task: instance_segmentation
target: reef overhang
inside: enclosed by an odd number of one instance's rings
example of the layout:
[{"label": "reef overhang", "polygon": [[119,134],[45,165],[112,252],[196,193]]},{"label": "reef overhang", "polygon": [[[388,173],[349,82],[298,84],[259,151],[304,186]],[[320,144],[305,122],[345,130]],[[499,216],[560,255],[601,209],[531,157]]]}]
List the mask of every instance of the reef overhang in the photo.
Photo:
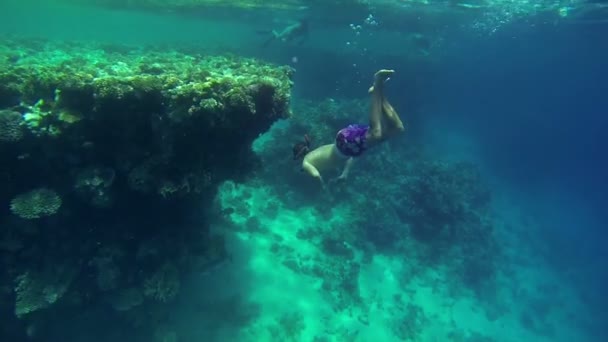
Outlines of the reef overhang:
[{"label": "reef overhang", "polygon": [[[7,127],[16,126],[19,132],[0,130],[20,139],[2,139],[2,163],[11,175],[11,184],[3,184],[3,197],[14,195],[14,191],[27,189],[37,170],[45,170],[54,177],[47,186],[66,189],[78,188],[82,172],[111,174],[113,179],[126,179],[124,189],[159,195],[165,198],[204,192],[221,181],[234,175],[245,173],[253,158],[250,147],[253,140],[279,119],[288,117],[293,69],[235,56],[208,56],[171,50],[71,43],[54,43],[34,40],[24,41],[6,40],[0,47],[0,108],[5,114],[0,123]],[[91,172],[91,167],[101,171]]]}]

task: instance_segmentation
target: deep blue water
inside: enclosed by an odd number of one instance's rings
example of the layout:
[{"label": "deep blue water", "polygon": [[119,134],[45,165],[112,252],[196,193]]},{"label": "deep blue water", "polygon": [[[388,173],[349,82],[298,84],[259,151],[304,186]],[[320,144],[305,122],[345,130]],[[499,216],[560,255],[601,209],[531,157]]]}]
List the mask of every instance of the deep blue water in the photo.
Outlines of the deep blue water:
[{"label": "deep blue water", "polygon": [[[492,37],[481,39],[463,38],[442,67],[433,92],[442,94],[435,112],[446,131],[455,126],[475,141],[482,160],[497,181],[520,195],[526,206],[532,210],[543,224],[540,234],[553,248],[553,257],[557,265],[565,270],[572,267],[581,271],[577,283],[596,305],[599,298],[606,298],[603,294],[608,281],[607,248],[608,161],[606,151],[608,147],[608,95],[608,43],[605,38],[608,31],[608,26],[568,25],[562,26],[546,25],[533,28],[514,25]],[[605,300],[593,307],[606,318]]]},{"label": "deep blue water", "polygon": [[563,221],[554,228],[556,234],[576,235],[583,239],[590,238],[598,251],[603,250],[604,231],[606,219],[605,209],[608,198],[608,165],[606,157],[608,120],[606,113],[607,106],[608,46],[604,37],[608,28],[571,25],[564,27],[548,25],[534,29],[513,27],[490,39],[464,41],[462,45],[444,65],[436,86],[445,97],[439,106],[445,122],[453,122],[464,128],[478,141],[483,160],[490,166],[494,175],[532,195],[546,193],[570,197],[573,203],[584,203],[593,217],[590,221],[597,224],[584,227],[573,225],[568,210],[559,210],[550,216],[554,222]]}]

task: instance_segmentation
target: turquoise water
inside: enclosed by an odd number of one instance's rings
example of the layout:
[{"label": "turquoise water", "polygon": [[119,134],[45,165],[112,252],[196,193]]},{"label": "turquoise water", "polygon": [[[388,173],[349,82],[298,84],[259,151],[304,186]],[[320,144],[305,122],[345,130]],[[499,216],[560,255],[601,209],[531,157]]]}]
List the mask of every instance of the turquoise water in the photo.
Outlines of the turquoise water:
[{"label": "turquoise water", "polygon": [[[605,152],[607,58],[605,5],[596,3],[354,1],[344,6],[305,0],[289,10],[270,8],[280,0],[257,8],[221,7],[171,8],[111,8],[51,2],[4,1],[0,7],[0,263],[1,338],[7,341],[528,341],[603,341],[607,339],[605,223],[607,186]],[[381,68],[395,69],[383,92],[405,124],[405,131],[358,157],[346,181],[331,182],[341,170],[322,172],[327,188],[301,170],[301,162],[292,158],[292,146],[310,135],[313,148],[332,143],[337,131],[351,123],[368,123],[373,74]],[[310,28],[303,42],[275,40],[264,46],[271,32],[306,18]]]}]

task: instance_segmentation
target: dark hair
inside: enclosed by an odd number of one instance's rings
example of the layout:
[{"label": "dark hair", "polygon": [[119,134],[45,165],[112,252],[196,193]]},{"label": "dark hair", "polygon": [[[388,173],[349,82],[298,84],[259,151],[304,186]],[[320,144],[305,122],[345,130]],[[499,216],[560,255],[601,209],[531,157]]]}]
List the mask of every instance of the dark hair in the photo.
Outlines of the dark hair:
[{"label": "dark hair", "polygon": [[293,159],[296,160],[303,158],[310,150],[311,141],[308,135],[304,135],[304,141],[300,141],[294,144],[292,151],[293,155]]},{"label": "dark hair", "polygon": [[302,142],[297,142],[293,147],[293,159],[295,160],[299,159],[303,157],[309,152],[309,148],[306,144]]}]

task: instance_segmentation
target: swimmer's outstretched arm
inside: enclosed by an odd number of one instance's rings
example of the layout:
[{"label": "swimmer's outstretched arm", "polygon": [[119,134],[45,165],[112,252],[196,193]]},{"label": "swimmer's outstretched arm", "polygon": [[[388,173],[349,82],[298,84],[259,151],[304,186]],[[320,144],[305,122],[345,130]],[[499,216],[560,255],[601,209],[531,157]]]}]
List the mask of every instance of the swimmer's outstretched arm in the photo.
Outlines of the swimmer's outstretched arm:
[{"label": "swimmer's outstretched arm", "polygon": [[354,158],[350,157],[352,158],[348,158],[346,162],[343,170],[339,177],[336,179],[341,180],[345,180],[348,176],[354,162]]}]

